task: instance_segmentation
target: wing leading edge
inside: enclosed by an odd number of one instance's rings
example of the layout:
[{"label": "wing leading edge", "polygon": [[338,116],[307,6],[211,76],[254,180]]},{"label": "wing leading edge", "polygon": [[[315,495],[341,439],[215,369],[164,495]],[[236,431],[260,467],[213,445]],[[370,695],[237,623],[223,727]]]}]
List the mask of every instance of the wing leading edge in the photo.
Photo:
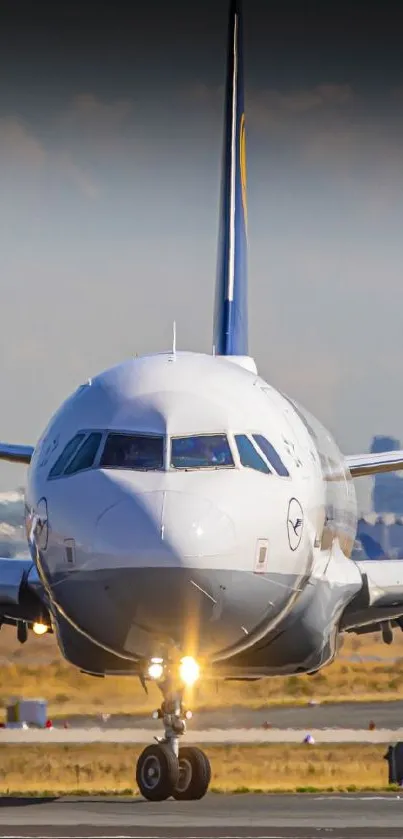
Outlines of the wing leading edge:
[{"label": "wing leading edge", "polygon": [[380,473],[392,472],[399,470],[403,470],[403,450],[396,450],[398,451],[384,452],[372,454],[371,453],[345,456],[345,463],[349,470],[352,477],[368,476]]},{"label": "wing leading edge", "polygon": [[32,559],[15,557],[11,558],[0,557],[0,624],[18,624],[22,622],[30,626],[37,622],[46,622],[50,627],[50,621],[44,595],[44,590],[38,576],[37,570]]},{"label": "wing leading edge", "polygon": [[30,464],[34,450],[34,446],[9,444],[0,442],[0,460],[3,460],[16,463]]},{"label": "wing leading edge", "polygon": [[399,560],[364,560],[355,562],[362,578],[362,588],[346,608],[342,616],[340,627],[341,630],[353,631],[367,626],[366,631],[376,631],[384,624],[390,622],[396,622],[403,630],[403,562]]}]

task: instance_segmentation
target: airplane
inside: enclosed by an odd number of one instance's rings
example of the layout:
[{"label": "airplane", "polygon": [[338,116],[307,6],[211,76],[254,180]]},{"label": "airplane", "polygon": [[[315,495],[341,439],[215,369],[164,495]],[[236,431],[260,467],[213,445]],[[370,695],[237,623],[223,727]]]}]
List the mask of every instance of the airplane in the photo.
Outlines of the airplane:
[{"label": "airplane", "polygon": [[392,625],[403,627],[403,563],[389,560],[354,561],[350,558],[358,526],[354,477],[403,469],[403,451],[345,456],[320,422],[287,395],[273,388],[258,374],[255,361],[248,353],[246,160],[241,0],[231,0],[229,9],[218,264],[212,354],[177,351],[175,341],[170,351],[132,358],[85,381],[54,414],[36,446],[0,444],[0,459],[28,464],[24,517],[30,558],[0,558],[0,622],[16,626],[18,640],[25,642],[29,630],[54,632],[63,657],[89,676],[136,675],[146,689],[150,679],[161,689],[162,701],[156,715],[163,722],[164,734],[141,752],[135,774],[140,793],[149,801],[201,799],[207,792],[211,777],[211,765],[201,749],[180,745],[190,714],[184,703],[185,687],[203,679],[254,680],[273,675],[315,673],[335,658],[343,631],[363,632],[381,628],[388,643]]}]

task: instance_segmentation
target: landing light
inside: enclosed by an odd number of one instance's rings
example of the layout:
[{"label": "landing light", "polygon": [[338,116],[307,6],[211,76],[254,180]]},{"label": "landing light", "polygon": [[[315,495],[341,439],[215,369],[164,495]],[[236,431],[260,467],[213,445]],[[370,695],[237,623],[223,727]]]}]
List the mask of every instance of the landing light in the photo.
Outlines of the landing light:
[{"label": "landing light", "polygon": [[186,656],[181,659],[179,670],[179,674],[181,679],[187,686],[191,686],[199,679],[200,673],[200,668],[198,663],[190,656]]},{"label": "landing light", "polygon": [[148,668],[148,674],[150,678],[154,680],[158,680],[162,677],[164,670],[163,663],[163,659],[153,658]]},{"label": "landing light", "polygon": [[48,632],[48,626],[45,624],[39,622],[35,622],[33,625],[33,632],[37,635],[39,636],[44,634]]}]

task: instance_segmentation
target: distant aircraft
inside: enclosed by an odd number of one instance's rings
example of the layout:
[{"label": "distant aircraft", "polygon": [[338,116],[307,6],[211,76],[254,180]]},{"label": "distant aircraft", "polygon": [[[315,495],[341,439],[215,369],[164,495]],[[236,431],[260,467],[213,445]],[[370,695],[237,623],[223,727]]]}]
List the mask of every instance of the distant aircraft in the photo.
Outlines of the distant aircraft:
[{"label": "distant aircraft", "polygon": [[136,674],[144,684],[153,678],[164,697],[158,713],[164,725],[164,737],[144,750],[138,761],[136,776],[140,792],[149,800],[202,798],[210,783],[210,765],[202,750],[178,745],[186,727],[187,712],[183,705],[184,686],[200,679],[255,679],[270,675],[315,672],[335,658],[339,632],[385,629],[403,617],[403,563],[394,561],[354,561],[350,558],[358,524],[353,477],[403,468],[403,451],[343,457],[331,436],[312,415],[261,379],[248,350],[245,122],[244,113],[241,3],[235,0],[230,3],[218,270],[212,355],[173,351],[129,360],[87,381],[58,409],[35,448],[0,444],[0,458],[29,464],[25,502],[27,536],[31,559],[0,559],[0,610],[2,622],[16,625],[19,639],[24,642],[29,629],[54,631],[62,655],[79,669],[93,675]]}]

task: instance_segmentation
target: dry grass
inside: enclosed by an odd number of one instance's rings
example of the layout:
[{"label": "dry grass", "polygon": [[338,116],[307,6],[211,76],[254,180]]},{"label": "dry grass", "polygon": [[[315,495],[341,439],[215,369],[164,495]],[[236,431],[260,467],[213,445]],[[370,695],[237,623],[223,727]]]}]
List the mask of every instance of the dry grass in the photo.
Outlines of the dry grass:
[{"label": "dry grass", "polygon": [[[382,759],[387,747],[383,745],[289,745],[270,744],[257,746],[218,746],[205,748],[212,765],[212,789],[220,792],[308,790],[312,788],[328,790],[377,789],[386,788],[388,779],[387,762]],[[79,790],[83,792],[137,792],[134,777],[134,766],[142,747],[119,744],[51,745],[0,745],[0,794],[20,792],[53,793],[67,793]]]},{"label": "dry grass", "polygon": [[[377,635],[359,637],[347,635],[340,655],[334,663],[314,676],[275,677],[252,683],[222,682],[218,683],[200,682],[193,697],[187,697],[191,709],[243,706],[250,708],[259,708],[274,704],[301,704],[313,699],[324,701],[360,701],[369,700],[384,701],[403,698],[403,633],[395,632],[395,644],[390,647],[383,644]],[[3,660],[0,670],[0,704],[4,705],[11,696],[42,697],[48,701],[50,717],[103,711],[113,713],[149,713],[159,704],[160,698],[157,688],[151,683],[149,697],[145,695],[137,679],[113,677],[96,679],[82,674],[62,659],[53,637],[37,638],[31,636],[25,645],[18,645],[13,630],[3,627],[0,636],[0,656]],[[364,660],[368,656],[378,659],[370,662]],[[347,660],[353,656],[358,660]]]}]

